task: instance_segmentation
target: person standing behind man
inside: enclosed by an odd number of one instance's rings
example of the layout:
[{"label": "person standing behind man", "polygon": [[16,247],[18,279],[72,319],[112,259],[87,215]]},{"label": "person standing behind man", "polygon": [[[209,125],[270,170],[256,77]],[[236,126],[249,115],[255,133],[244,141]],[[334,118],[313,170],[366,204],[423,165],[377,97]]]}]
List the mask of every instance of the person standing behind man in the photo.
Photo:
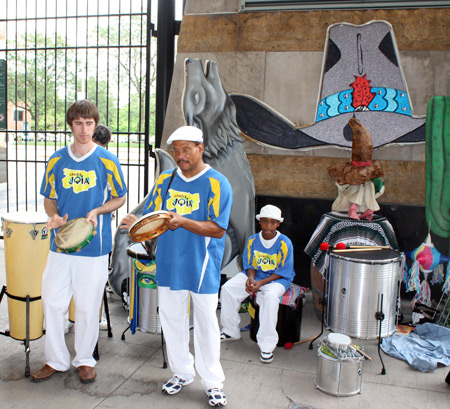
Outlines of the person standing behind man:
[{"label": "person standing behind man", "polygon": [[[125,203],[127,191],[118,158],[92,141],[92,137],[99,120],[98,108],[89,100],[80,100],[71,105],[66,114],[66,120],[72,132],[73,143],[55,152],[48,161],[40,192],[44,197],[44,207],[49,217],[47,228],[52,229],[50,250],[42,279],[42,300],[46,325],[45,350],[46,365],[30,376],[33,381],[42,381],[48,379],[56,373],[67,371],[70,367],[70,354],[65,342],[64,332],[66,314],[73,294],[75,304],[75,339],[74,344],[76,355],[72,362],[73,366],[77,368],[81,382],[86,383],[94,381],[96,377],[95,366],[96,362],[92,355],[99,336],[98,314],[104,289],[108,276],[108,255],[112,248],[111,219],[111,212],[119,208]],[[59,228],[71,220],[80,217],[93,224],[97,231],[90,243],[78,252],[68,254],[57,252],[54,238]]]},{"label": "person standing behind man", "polygon": [[[174,157],[179,168],[163,172],[158,178],[144,206],[144,213],[160,210],[168,210],[172,218],[167,222],[169,229],[158,238],[156,253],[156,279],[158,286],[159,315],[166,342],[169,364],[174,376],[162,385],[162,392],[171,395],[178,393],[183,387],[192,383],[195,375],[194,358],[189,350],[189,342],[190,338],[188,309],[189,297],[192,298],[194,314],[194,336],[195,366],[207,395],[209,406],[225,406],[227,401],[223,391],[224,374],[220,361],[220,332],[216,313],[220,283],[220,270],[224,252],[225,238],[232,205],[232,188],[226,177],[203,162],[203,132],[194,126],[184,126],[175,130],[166,143],[172,144]],[[123,219],[121,228],[129,228],[137,218],[130,214]]]},{"label": "person standing behind man", "polygon": [[95,131],[93,135],[93,141],[99,145],[105,148],[106,148],[111,140],[111,131],[107,126],[100,124],[98,124]]}]

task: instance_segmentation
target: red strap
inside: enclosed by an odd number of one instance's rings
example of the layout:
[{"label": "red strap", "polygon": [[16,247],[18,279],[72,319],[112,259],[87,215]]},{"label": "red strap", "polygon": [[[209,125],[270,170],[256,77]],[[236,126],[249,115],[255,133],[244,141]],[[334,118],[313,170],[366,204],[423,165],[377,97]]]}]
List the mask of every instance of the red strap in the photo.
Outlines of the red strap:
[{"label": "red strap", "polygon": [[353,161],[351,162],[353,166],[359,167],[363,167],[372,165],[372,161],[361,162],[359,161]]}]

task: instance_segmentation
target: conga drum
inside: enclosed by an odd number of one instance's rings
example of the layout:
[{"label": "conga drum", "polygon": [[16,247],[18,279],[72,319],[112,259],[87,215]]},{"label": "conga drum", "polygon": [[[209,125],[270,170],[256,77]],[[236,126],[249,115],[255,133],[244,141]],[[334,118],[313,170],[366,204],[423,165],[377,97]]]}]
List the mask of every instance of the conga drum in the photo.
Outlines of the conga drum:
[{"label": "conga drum", "polygon": [[[374,251],[359,251],[339,252],[335,250],[330,252],[330,262],[327,309],[327,325],[332,331],[359,338],[368,339],[392,335],[396,328],[396,317],[399,281],[400,281],[401,257],[397,251],[390,249],[382,249]],[[381,322],[381,334],[377,312],[383,312],[384,318]]]},{"label": "conga drum", "polygon": [[34,300],[29,303],[29,340],[40,338],[43,334],[43,310],[41,298],[41,287],[42,275],[45,268],[50,246],[50,233],[47,229],[48,216],[43,212],[10,212],[2,216],[2,228],[4,236],[6,276],[8,300],[9,324],[10,328],[9,333],[13,339],[26,340],[26,318],[27,296]]}]

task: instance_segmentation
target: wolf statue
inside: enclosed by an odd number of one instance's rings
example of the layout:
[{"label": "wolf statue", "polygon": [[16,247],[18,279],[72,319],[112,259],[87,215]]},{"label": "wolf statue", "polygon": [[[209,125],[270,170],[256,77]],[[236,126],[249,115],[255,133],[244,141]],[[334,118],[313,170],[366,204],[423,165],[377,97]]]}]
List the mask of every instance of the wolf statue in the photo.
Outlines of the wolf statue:
[{"label": "wolf statue", "polygon": [[[185,63],[186,73],[185,86],[182,101],[183,111],[186,123],[202,129],[204,136],[204,161],[227,177],[233,189],[233,203],[227,235],[222,267],[232,274],[242,268],[240,257],[248,237],[254,233],[255,207],[255,192],[253,176],[245,153],[242,146],[240,130],[237,125],[235,107],[231,99],[221,84],[216,64],[210,61],[206,62],[204,72],[201,60],[186,59]],[[121,296],[127,291],[127,280],[129,273],[129,262],[127,254],[127,248],[132,242],[128,235],[126,230],[117,229],[114,239],[114,246],[111,258],[111,268],[109,278],[109,284],[116,294]],[[162,171],[175,168],[176,164],[168,153],[160,149],[155,149],[157,167],[155,173],[155,179]],[[142,216],[146,196],[132,212],[138,217]]]},{"label": "wolf statue", "polygon": [[[236,121],[236,107],[221,83],[216,63],[212,61],[206,61],[204,70],[201,59],[185,59],[185,85],[182,100],[183,113],[187,125],[196,126],[203,131],[205,149],[203,161],[227,177],[233,189],[233,204],[227,233],[225,251],[222,268],[226,267],[234,259],[242,254],[248,237],[254,233],[255,207],[255,190],[252,172],[242,145],[241,133]],[[239,258],[237,268],[241,269],[241,263]]]}]

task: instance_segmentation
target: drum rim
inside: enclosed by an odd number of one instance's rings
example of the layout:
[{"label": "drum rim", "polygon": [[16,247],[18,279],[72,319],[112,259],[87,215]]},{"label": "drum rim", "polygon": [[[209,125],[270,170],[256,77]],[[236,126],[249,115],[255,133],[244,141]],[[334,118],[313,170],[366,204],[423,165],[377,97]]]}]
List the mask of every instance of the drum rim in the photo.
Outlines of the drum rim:
[{"label": "drum rim", "polygon": [[89,232],[85,238],[80,242],[73,246],[69,247],[60,247],[57,242],[58,235],[65,226],[71,225],[80,221],[78,220],[86,220],[82,217],[78,217],[70,220],[64,225],[58,231],[55,236],[55,244],[60,251],[68,254],[73,253],[79,251],[84,248],[88,244],[89,244],[96,233],[96,228],[91,221],[91,228]]},{"label": "drum rim", "polygon": [[168,211],[164,210],[157,210],[143,215],[131,224],[128,230],[128,231],[131,235],[131,232],[136,225],[146,219],[152,216],[161,215],[166,215],[170,217],[170,213]]},{"label": "drum rim", "polygon": [[[7,222],[21,224],[40,224],[47,223],[49,219],[48,215],[44,212],[17,211],[13,212],[8,212],[1,215],[0,217],[2,221]],[[27,214],[32,215],[32,214],[37,217],[42,217],[42,221],[33,221],[13,220],[10,218],[14,215],[20,215],[22,214]]]},{"label": "drum rim", "polygon": [[[142,242],[133,242],[128,246],[126,251],[128,256],[133,258],[138,259],[153,260],[153,258],[146,252],[145,248],[142,244]],[[145,254],[143,253],[138,254],[138,253],[132,251],[131,248],[133,246],[139,245],[139,243],[142,247],[142,248],[145,252]],[[133,252],[133,254],[130,253]]]},{"label": "drum rim", "polygon": [[[387,250],[397,253],[397,257],[388,258],[384,259],[378,259],[356,258],[351,258],[342,254],[343,253],[336,253],[332,251],[330,253],[330,257],[332,257],[344,260],[351,262],[363,263],[374,264],[382,264],[391,263],[397,261],[401,261],[401,256],[400,252],[394,249],[382,249],[376,251],[380,251]],[[358,252],[359,256],[363,254],[360,254],[365,252]],[[368,253],[372,252],[373,251],[368,251]],[[350,252],[349,252],[345,254],[352,253]]]},{"label": "drum rim", "polygon": [[[140,242],[149,240],[157,237],[169,229],[164,222],[154,230],[150,232],[138,234],[136,231],[140,228],[143,221],[151,219],[155,217],[157,221],[159,219],[163,220],[166,219],[170,219],[170,213],[165,210],[156,210],[158,211],[151,212],[142,216],[137,220],[129,227],[128,232],[130,236],[134,242]],[[138,239],[138,237],[142,237],[142,239]],[[148,223],[142,224],[144,225]]]}]

